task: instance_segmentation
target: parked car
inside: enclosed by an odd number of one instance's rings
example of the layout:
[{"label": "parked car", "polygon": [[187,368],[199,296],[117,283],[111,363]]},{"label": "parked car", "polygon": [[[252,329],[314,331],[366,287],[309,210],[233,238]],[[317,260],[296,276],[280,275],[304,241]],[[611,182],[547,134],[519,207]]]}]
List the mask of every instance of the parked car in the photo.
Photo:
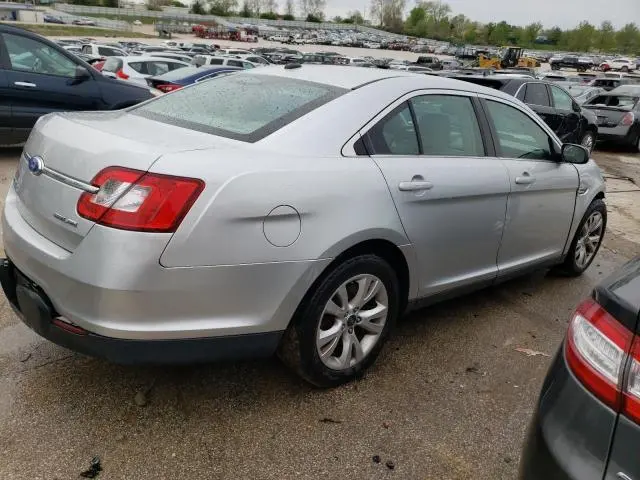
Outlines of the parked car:
[{"label": "parked car", "polygon": [[219,66],[209,67],[205,66],[201,67],[191,66],[172,71],[159,76],[147,78],[147,85],[164,93],[168,93],[179,89],[189,85],[213,78],[219,75],[242,70],[241,68],[233,67],[217,67]]},{"label": "parked car", "polygon": [[[7,260],[0,264],[0,279],[7,298],[29,326],[46,338],[75,350],[121,362],[187,362],[278,354],[308,381],[320,386],[334,386],[355,378],[374,362],[405,306],[411,301],[433,301],[542,266],[557,265],[568,275],[580,275],[592,263],[605,230],[604,180],[583,146],[563,144],[548,126],[528,108],[509,95],[469,83],[390,70],[301,65],[267,67],[223,75],[117,113],[50,115],[37,124],[27,144],[5,203],[2,232]],[[583,230],[598,214],[604,223],[586,239]]]},{"label": "parked car", "polygon": [[605,92],[605,90],[601,88],[588,86],[589,85],[578,85],[571,83],[565,83],[561,82],[556,84],[567,90],[578,104],[582,105],[589,100]]},{"label": "parked car", "polygon": [[442,61],[441,59],[441,64],[444,70],[452,70],[460,68],[464,65],[463,64],[457,60],[453,59],[443,59]]},{"label": "parked car", "polygon": [[601,88],[607,91],[612,90],[623,85],[628,85],[632,83],[629,79],[621,78],[616,78],[600,77],[593,80],[589,85],[595,87]]},{"label": "parked car", "polygon": [[237,67],[245,69],[251,69],[256,67],[257,65],[251,62],[233,57],[225,57],[209,55],[196,55],[193,59],[191,64],[195,66],[207,66],[209,65],[220,66]]},{"label": "parked car", "polygon": [[141,21],[139,20],[135,20],[134,22],[133,20],[133,25],[137,26],[141,26],[143,25]]},{"label": "parked car", "polygon": [[579,71],[585,71],[591,66],[580,61],[580,57],[576,55],[566,55],[564,56],[552,57],[549,62],[552,70],[558,70],[562,68],[574,68]]},{"label": "parked car", "polygon": [[59,17],[47,14],[43,14],[43,22],[45,23],[60,24],[65,24],[65,22]]},{"label": "parked car", "polygon": [[636,62],[628,58],[616,58],[602,63],[600,67],[603,71],[613,70],[614,71],[628,72],[636,70],[637,67]]},{"label": "parked car", "polygon": [[143,86],[147,85],[146,78],[156,76],[191,65],[189,63],[171,59],[159,57],[132,56],[130,57],[109,57],[106,61],[102,69],[102,74],[109,77],[137,84]]},{"label": "parked car", "polygon": [[17,144],[25,141],[39,117],[51,112],[81,110],[106,110],[130,106],[152,97],[148,89],[123,85],[106,78],[77,56],[43,37],[20,28],[2,24],[0,28],[0,58],[4,59],[0,64],[0,95],[1,99],[0,104],[0,144]]},{"label": "parked car", "polygon": [[571,96],[568,92],[556,84],[537,79],[525,78],[506,78],[497,75],[484,77],[476,76],[461,76],[456,78],[497,89],[514,96],[525,103],[534,111],[550,126],[563,142],[578,143],[584,146],[591,152],[594,148],[598,134],[597,117],[589,110],[583,109]]},{"label": "parked car", "polygon": [[83,26],[97,26],[97,22],[94,20],[93,20],[85,18],[81,19],[76,19],[72,21],[73,26],[74,25]]},{"label": "parked car", "polygon": [[247,55],[233,55],[232,57],[246,61],[250,62],[256,66],[267,66],[273,64],[266,57],[259,56],[252,53]]},{"label": "parked car", "polygon": [[626,480],[640,477],[640,458],[636,452],[640,439],[640,393],[637,388],[640,383],[640,348],[638,324],[640,317],[640,257],[633,260],[596,287],[590,296],[579,305],[572,317],[565,340],[555,357],[544,381],[524,447],[520,467],[520,480],[575,479],[597,479]]},{"label": "parked car", "polygon": [[88,55],[98,56],[103,58],[117,56],[123,57],[128,55],[126,51],[120,48],[115,47],[110,45],[106,45],[91,43],[93,44],[87,44],[82,46],[81,53]]},{"label": "parked car", "polygon": [[181,52],[160,51],[162,52],[156,52],[151,55],[156,58],[164,58],[176,60],[183,62],[190,65],[192,61],[192,57]]},{"label": "parked car", "polygon": [[640,85],[626,85],[601,94],[585,103],[583,107],[592,111],[597,117],[599,133],[599,139],[619,143],[632,148],[635,152],[640,153]]},{"label": "parked car", "polygon": [[417,59],[416,63],[421,66],[429,68],[432,70],[442,70],[443,66],[439,58],[434,56],[421,56]]}]

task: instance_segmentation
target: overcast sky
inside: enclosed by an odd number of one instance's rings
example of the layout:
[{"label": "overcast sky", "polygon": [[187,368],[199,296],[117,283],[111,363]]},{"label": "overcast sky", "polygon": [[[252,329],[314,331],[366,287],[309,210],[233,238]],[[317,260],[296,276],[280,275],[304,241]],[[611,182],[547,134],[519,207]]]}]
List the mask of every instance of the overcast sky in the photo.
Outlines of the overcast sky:
[{"label": "overcast sky", "polygon": [[[640,26],[640,0],[538,0],[526,2],[522,0],[447,0],[454,14],[461,13],[474,20],[482,22],[495,22],[503,20],[516,25],[523,25],[537,21],[542,22],[546,28],[557,25],[563,28],[571,28],[577,25],[580,21],[585,20],[597,25],[606,20],[611,20],[616,27],[620,27],[629,22],[634,22]],[[362,11],[366,9],[366,19],[370,18],[369,9],[370,1],[364,0],[327,0],[326,14],[329,19],[337,15],[344,16],[348,11],[356,9]],[[407,11],[415,5],[415,0],[407,0]]]}]

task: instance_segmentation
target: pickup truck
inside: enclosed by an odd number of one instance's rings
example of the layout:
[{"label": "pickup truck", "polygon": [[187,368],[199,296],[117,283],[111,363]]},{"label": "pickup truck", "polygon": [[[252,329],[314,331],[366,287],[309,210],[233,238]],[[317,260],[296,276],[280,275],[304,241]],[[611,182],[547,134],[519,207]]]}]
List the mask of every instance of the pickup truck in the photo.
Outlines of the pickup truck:
[{"label": "pickup truck", "polygon": [[567,55],[565,56],[560,56],[552,57],[549,62],[552,70],[558,70],[561,68],[574,68],[579,71],[585,71],[591,66],[587,63],[580,61],[580,57],[576,55]]}]

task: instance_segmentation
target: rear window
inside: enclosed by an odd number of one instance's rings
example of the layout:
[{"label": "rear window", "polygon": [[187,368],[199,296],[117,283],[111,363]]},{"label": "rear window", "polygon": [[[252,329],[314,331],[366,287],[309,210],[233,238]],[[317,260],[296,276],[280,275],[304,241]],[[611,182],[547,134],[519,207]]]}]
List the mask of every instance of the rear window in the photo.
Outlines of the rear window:
[{"label": "rear window", "polygon": [[616,95],[601,95],[589,101],[589,105],[601,105],[605,106],[631,110],[635,106],[638,101],[640,97]]},{"label": "rear window", "polygon": [[263,75],[233,74],[218,77],[190,88],[179,90],[133,109],[131,113],[160,122],[224,137],[252,143],[261,139],[317,108],[345,93],[347,90],[307,81]]},{"label": "rear window", "polygon": [[106,60],[102,70],[108,72],[112,72],[114,73],[121,69],[123,64],[122,60],[119,59],[114,57],[110,57],[106,59]]}]

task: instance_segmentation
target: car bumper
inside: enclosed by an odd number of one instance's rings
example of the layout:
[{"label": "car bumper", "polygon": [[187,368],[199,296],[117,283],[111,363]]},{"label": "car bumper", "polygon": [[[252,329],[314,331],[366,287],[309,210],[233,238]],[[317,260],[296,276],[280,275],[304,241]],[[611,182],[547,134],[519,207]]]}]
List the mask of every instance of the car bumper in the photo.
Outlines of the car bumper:
[{"label": "car bumper", "polygon": [[634,141],[634,136],[630,126],[626,126],[606,127],[598,126],[598,141],[605,141],[617,143],[630,144]]},{"label": "car bumper", "polygon": [[[256,264],[174,268],[160,266],[159,259],[170,238],[168,234],[148,234],[118,230],[95,225],[72,253],[66,251],[42,236],[27,223],[18,211],[16,194],[10,190],[6,200],[2,223],[5,252],[11,263],[42,295],[52,312],[88,332],[85,338],[66,340],[50,327],[49,311],[42,315],[22,314],[26,323],[47,338],[77,350],[104,356],[101,352],[78,346],[78,342],[110,344],[117,340],[154,343],[151,347],[163,349],[162,342],[177,341],[188,343],[198,339],[206,340],[235,338],[239,342],[246,334],[271,338],[266,349],[274,352],[277,339],[285,329],[303,296],[330,260],[280,262]],[[15,296],[11,282],[5,280],[3,284],[7,297]],[[15,300],[14,305],[21,313],[24,307]],[[117,356],[109,355],[109,359],[118,360]]]},{"label": "car bumper", "polygon": [[604,475],[609,448],[616,420],[616,414],[587,391],[572,374],[567,367],[562,348],[558,353],[544,383],[537,410],[533,417],[525,443],[520,466],[520,480],[601,480]]},{"label": "car bumper", "polygon": [[3,289],[14,311],[28,327],[49,341],[77,352],[123,364],[173,364],[207,362],[218,360],[264,357],[274,354],[280,340],[282,332],[272,332],[221,337],[184,339],[176,340],[130,340],[107,337],[89,332],[70,322],[56,312],[46,294],[15,268],[8,259],[2,259],[0,265],[0,280]]}]

